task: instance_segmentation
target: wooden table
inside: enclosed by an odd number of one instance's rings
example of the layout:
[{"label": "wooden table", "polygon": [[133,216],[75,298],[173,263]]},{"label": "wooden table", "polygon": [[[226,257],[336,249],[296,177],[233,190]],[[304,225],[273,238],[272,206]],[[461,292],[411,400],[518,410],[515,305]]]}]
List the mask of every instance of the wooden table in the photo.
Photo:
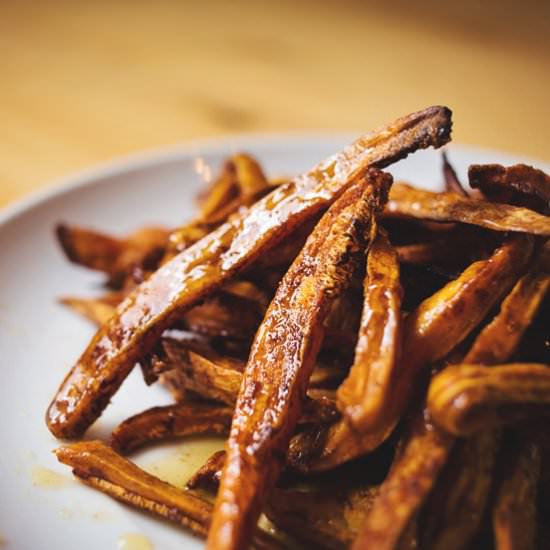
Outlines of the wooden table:
[{"label": "wooden table", "polygon": [[4,0],[0,5],[0,207],[70,172],[132,151],[196,138],[237,132],[299,130],[367,130],[403,114],[434,103],[448,104],[455,112],[455,140],[550,159],[550,26],[550,3],[541,1],[459,2],[362,1],[255,2],[187,1],[55,1]]}]

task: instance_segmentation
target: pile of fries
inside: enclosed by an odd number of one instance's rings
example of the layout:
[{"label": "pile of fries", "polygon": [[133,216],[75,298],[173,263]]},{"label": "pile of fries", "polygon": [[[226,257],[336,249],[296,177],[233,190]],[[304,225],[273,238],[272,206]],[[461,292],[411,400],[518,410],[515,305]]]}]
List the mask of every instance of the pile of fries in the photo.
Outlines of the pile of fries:
[{"label": "pile of fries", "polygon": [[[59,438],[78,439],[100,415],[133,367],[139,363],[146,382],[166,384],[174,396],[174,404],[144,411],[118,425],[109,442],[81,441],[59,448],[55,453],[83,482],[129,504],[181,524],[206,539],[208,549],[285,548],[287,539],[261,527],[260,514],[309,548],[400,549],[547,548],[550,535],[542,518],[550,513],[550,438],[544,424],[550,408],[550,176],[529,166],[473,165],[469,171],[469,187],[464,187],[443,154],[444,192],[434,193],[396,182],[382,169],[420,148],[439,147],[450,141],[451,113],[446,107],[430,107],[366,135],[306,173],[291,180],[268,180],[255,159],[243,154],[230,157],[210,189],[200,196],[197,219],[178,229],[146,228],[122,239],[71,226],[58,226],[58,237],[69,260],[107,274],[108,293],[98,299],[65,298],[63,302],[98,325],[98,332],[62,383],[47,412],[48,429]],[[182,490],[153,477],[125,457],[146,444],[198,434],[225,435],[225,450],[212,455]]]}]

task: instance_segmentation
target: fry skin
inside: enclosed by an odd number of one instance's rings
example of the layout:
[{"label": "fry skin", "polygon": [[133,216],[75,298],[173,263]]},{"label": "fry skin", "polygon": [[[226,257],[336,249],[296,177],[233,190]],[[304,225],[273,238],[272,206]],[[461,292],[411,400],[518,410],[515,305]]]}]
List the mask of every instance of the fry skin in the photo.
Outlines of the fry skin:
[{"label": "fry skin", "polygon": [[538,407],[541,413],[550,413],[550,368],[545,365],[513,363],[488,367],[464,364],[449,367],[435,377],[430,385],[428,396],[428,406],[434,422],[442,429],[457,436],[466,436],[497,425],[503,422],[517,420],[523,414],[532,416]]},{"label": "fry skin", "polygon": [[453,193],[436,193],[415,188],[403,183],[393,185],[386,211],[387,215],[411,217],[442,222],[458,222],[475,225],[502,232],[513,231],[546,236],[550,236],[550,217],[544,216],[526,208],[504,204],[498,204],[486,201],[462,197]]},{"label": "fry skin", "polygon": [[322,218],[306,242],[305,246],[283,278],[256,336],[245,371],[226,448],[227,455],[206,548],[219,550],[245,548],[253,533],[261,509],[283,466],[289,441],[300,414],[308,382],[322,341],[324,320],[329,310],[329,305],[350,280],[354,263],[362,247],[366,246],[376,231],[376,216],[386,199],[392,176],[372,171],[365,181],[354,186],[338,199]]},{"label": "fry skin", "polygon": [[364,304],[353,365],[348,376],[337,391],[337,404],[339,409],[359,433],[369,427],[369,422],[376,421],[383,406],[390,398],[392,380],[396,364],[399,359],[401,318],[401,289],[397,256],[389,241],[386,233],[381,229],[368,252],[367,265],[367,273],[364,283]]},{"label": "fry skin", "polygon": [[384,167],[417,149],[431,146],[438,147],[450,140],[451,112],[445,107],[433,107],[398,120],[384,128],[362,137],[341,152],[318,165],[309,172],[279,187],[246,211],[240,212],[214,231],[164,264],[145,281],[117,308],[117,312],[95,335],[79,360],[64,379],[47,412],[46,418],[49,429],[56,437],[73,438],[82,434],[101,413],[137,361],[151,350],[167,327],[180,315],[253,262],[259,255],[267,252],[292,231],[325,208],[372,167]]}]

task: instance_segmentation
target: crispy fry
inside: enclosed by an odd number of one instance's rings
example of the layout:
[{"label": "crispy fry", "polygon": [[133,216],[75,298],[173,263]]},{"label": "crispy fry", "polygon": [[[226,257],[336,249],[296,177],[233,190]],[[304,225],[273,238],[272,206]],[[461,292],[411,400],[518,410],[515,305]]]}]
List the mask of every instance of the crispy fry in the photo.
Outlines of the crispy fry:
[{"label": "crispy fry", "polygon": [[476,189],[480,189],[485,194],[489,196],[500,192],[513,190],[524,195],[537,197],[541,201],[543,208],[547,210],[550,206],[550,177],[542,171],[524,164],[519,164],[507,167],[496,164],[489,164],[485,165],[470,165],[468,173],[470,186]]},{"label": "crispy fry", "polygon": [[224,450],[220,450],[211,455],[203,465],[195,473],[188,481],[186,485],[187,489],[195,489],[202,490],[213,493],[217,492],[221,478],[223,467],[225,463],[226,454]]},{"label": "crispy fry", "polygon": [[140,447],[153,441],[164,441],[171,438],[195,435],[226,435],[229,429],[233,412],[232,408],[204,403],[191,402],[152,408],[129,418],[116,427],[112,434],[111,444],[114,449],[123,454],[128,454]]},{"label": "crispy fry", "polygon": [[535,316],[550,286],[550,240],[543,247],[533,265],[529,270],[516,284],[511,292],[502,303],[500,313],[490,324],[485,327],[476,339],[464,362],[470,362],[474,356],[477,363],[494,364],[507,360],[517,348],[526,330]]},{"label": "crispy fry", "polygon": [[119,287],[127,276],[136,268],[148,269],[155,268],[160,260],[165,249],[169,233],[165,228],[155,227],[148,227],[140,229],[125,238],[115,238],[93,230],[63,224],[59,224],[56,229],[58,239],[67,257],[72,262],[96,270],[105,272],[109,277],[111,286]]},{"label": "crispy fry", "polygon": [[353,546],[353,550],[384,550],[397,549],[401,541],[407,533],[408,526],[414,519],[424,500],[436,481],[439,471],[445,463],[452,444],[452,438],[434,429],[421,411],[415,418],[409,433],[405,436],[401,453],[397,457],[387,477],[380,487],[379,493]]},{"label": "crispy fry", "polygon": [[390,397],[391,389],[390,384],[396,364],[399,359],[401,318],[401,289],[397,256],[384,231],[380,230],[368,253],[367,272],[364,283],[364,302],[359,337],[355,353],[354,363],[348,376],[339,388],[337,394],[337,404],[339,409],[360,433],[373,419],[377,419],[383,405]]},{"label": "crispy fry", "polygon": [[403,334],[403,360],[392,381],[392,400],[382,404],[385,410],[381,412],[378,423],[372,425],[372,430],[378,432],[395,425],[412,391],[417,374],[422,367],[445,356],[458,344],[480,323],[490,310],[514,283],[529,259],[532,251],[532,241],[526,236],[517,235],[509,238],[493,254],[489,259],[476,262],[470,266],[457,278],[420,304],[405,320]]},{"label": "crispy fry", "polygon": [[425,219],[442,222],[458,222],[475,225],[502,232],[512,231],[521,232],[546,236],[550,236],[550,217],[542,215],[525,208],[504,204],[496,204],[488,201],[476,200],[459,196],[452,193],[436,193],[415,188],[403,183],[393,185],[386,211],[386,215],[393,215]]},{"label": "crispy fry", "polygon": [[[122,457],[108,446],[99,441],[78,442],[69,446],[59,448],[55,452],[59,461],[72,467],[74,475],[86,484],[124,503],[182,525],[197,535],[202,536],[206,534],[211,519],[212,507],[210,503],[189,491],[179,489],[149,474],[131,462]],[[273,536],[264,531],[259,531],[253,542],[253,548],[260,550],[281,550],[282,546]]]},{"label": "crispy fry", "polygon": [[80,359],[63,381],[47,412],[47,424],[52,433],[59,437],[75,437],[82,434],[101,413],[136,362],[153,347],[162,333],[176,317],[227,281],[291,232],[326,207],[353,182],[366,173],[372,166],[384,167],[417,149],[432,146],[439,147],[449,140],[451,126],[449,109],[434,107],[398,120],[387,127],[361,138],[342,152],[322,163],[309,172],[278,188],[245,212],[236,214],[232,219],[166,263],[132,293],[119,307],[116,314],[96,334]]},{"label": "crispy fry", "polygon": [[447,156],[445,150],[442,153],[442,162],[443,172],[445,187],[445,191],[459,195],[459,196],[468,197],[468,193],[462,185],[454,169],[450,163]]},{"label": "crispy fry", "polygon": [[496,550],[509,550],[534,548],[536,529],[536,504],[537,484],[540,474],[541,458],[539,449],[536,443],[529,439],[514,437],[511,441],[507,441],[499,457],[501,464],[501,469],[492,510],[492,521],[495,545]]},{"label": "crispy fry", "polygon": [[185,526],[198,535],[205,535],[210,522],[211,507],[209,503],[190,493],[176,488],[143,471],[134,464],[123,458],[108,446],[99,441],[78,442],[66,447],[61,447],[55,451],[58,460],[72,467],[73,473],[85,483],[102,491],[119,500]]},{"label": "crispy fry", "polygon": [[533,414],[540,405],[540,413],[550,413],[550,369],[547,365],[527,364],[511,364],[488,367],[464,364],[447,368],[433,379],[429,389],[428,400],[429,409],[435,423],[449,433],[459,436],[470,435],[483,429],[487,429],[506,421],[515,420],[526,414]]},{"label": "crispy fry", "polygon": [[227,456],[207,546],[218,550],[245,547],[253,533],[261,508],[284,463],[284,456],[294,427],[299,417],[308,379],[313,369],[322,338],[324,321],[331,301],[349,281],[354,266],[353,259],[376,232],[375,216],[384,203],[391,180],[390,176],[372,171],[365,181],[347,190],[325,214],[308,239],[304,247],[284,277],[257,333],[244,375],[226,448]]}]

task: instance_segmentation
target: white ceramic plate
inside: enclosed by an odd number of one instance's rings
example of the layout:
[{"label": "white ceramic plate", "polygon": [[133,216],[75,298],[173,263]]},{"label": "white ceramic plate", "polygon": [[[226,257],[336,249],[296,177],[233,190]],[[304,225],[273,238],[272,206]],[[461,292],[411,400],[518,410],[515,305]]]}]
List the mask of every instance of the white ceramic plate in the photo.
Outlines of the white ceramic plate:
[{"label": "white ceramic plate", "polygon": [[[227,155],[237,151],[247,151],[257,156],[270,175],[292,175],[310,167],[351,140],[353,136],[242,136],[140,155],[70,178],[58,187],[24,201],[0,213],[0,348],[2,352],[0,394],[1,441],[0,466],[0,539],[6,548],[21,550],[30,549],[81,550],[125,548],[129,550],[201,548],[202,544],[183,530],[130,509],[72,480],[69,469],[57,463],[51,452],[58,444],[46,429],[43,419],[46,407],[65,373],[79,355],[93,333],[93,328],[86,322],[56,303],[60,295],[90,295],[98,291],[102,276],[73,266],[64,258],[53,236],[53,226],[61,220],[122,234],[145,224],[176,225],[192,217],[195,197],[203,180],[196,167],[202,163],[214,173]],[[145,386],[136,370],[125,383],[104,415],[89,432],[88,437],[104,437],[117,422],[149,406],[169,402],[163,388]],[[181,483],[186,469],[197,467],[220,443],[201,440],[144,452],[135,458],[138,463],[163,476]],[[430,188],[437,188],[441,182],[439,152],[427,151],[418,153],[389,169],[396,176]],[[474,162],[494,162],[511,163],[526,160],[493,152],[450,146],[450,157],[463,179],[468,165]],[[131,538],[126,534],[135,534],[145,538]]]}]

